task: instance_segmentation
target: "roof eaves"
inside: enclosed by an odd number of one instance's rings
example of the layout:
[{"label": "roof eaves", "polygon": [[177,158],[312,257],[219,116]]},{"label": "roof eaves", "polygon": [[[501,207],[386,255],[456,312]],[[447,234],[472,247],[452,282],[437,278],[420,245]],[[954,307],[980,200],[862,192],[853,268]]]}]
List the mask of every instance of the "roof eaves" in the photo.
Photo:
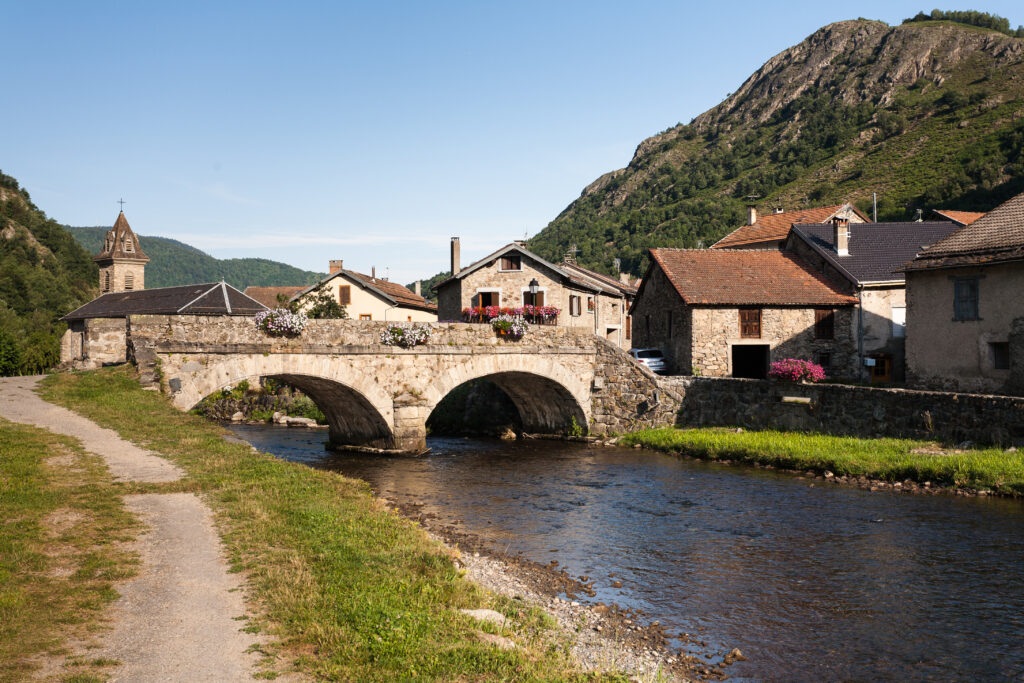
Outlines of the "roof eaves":
[{"label": "roof eaves", "polygon": [[[859,285],[863,282],[852,274],[841,262],[837,261],[831,250],[827,250],[818,244],[808,235],[803,232],[798,226],[800,224],[794,224],[791,228],[791,232],[795,233],[800,238],[834,267],[848,280],[855,285]],[[814,225],[812,224],[803,224],[806,225]]]},{"label": "roof eaves", "polygon": [[450,279],[460,279],[480,268],[504,254],[510,251],[514,250],[532,259],[553,270],[564,277],[568,278],[572,277],[565,270],[534,253],[515,243],[511,243],[502,247],[481,259],[462,269]]}]

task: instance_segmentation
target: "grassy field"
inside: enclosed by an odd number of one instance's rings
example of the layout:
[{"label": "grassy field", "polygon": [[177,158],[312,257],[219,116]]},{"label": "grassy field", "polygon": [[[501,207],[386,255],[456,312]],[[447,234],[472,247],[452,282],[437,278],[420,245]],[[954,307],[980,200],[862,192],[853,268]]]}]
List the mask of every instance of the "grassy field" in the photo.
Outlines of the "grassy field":
[{"label": "grassy field", "polygon": [[[267,649],[265,678],[293,668],[322,680],[577,680],[564,643],[553,639],[546,614],[511,601],[489,597],[461,577],[446,549],[429,539],[414,523],[381,506],[362,482],[252,452],[248,446],[225,442],[222,428],[199,417],[176,411],[161,394],[142,391],[128,368],[54,375],[45,380],[44,398],[72,409],[181,465],[189,476],[172,484],[134,486],[133,491],[198,491],[212,507],[235,569],[246,572],[254,616],[252,627],[273,635],[278,644]],[[505,651],[479,641],[476,630],[493,631],[458,613],[459,608],[491,607],[511,618],[502,633],[518,643],[517,649]]]},{"label": "grassy field", "polygon": [[[132,576],[138,559],[120,546],[133,538],[138,526],[121,504],[120,492],[97,457],[87,454],[71,439],[0,419],[0,626],[0,681],[23,681],[40,672],[45,659],[62,664],[68,641],[78,641],[86,653],[93,638],[102,627],[102,611],[116,596],[112,582]],[[51,672],[67,681],[102,681],[104,667],[116,663],[84,656],[72,659],[70,670],[55,666]]]},{"label": "grassy field", "polygon": [[1005,494],[1024,495],[1024,452],[1009,452],[999,449],[957,451],[939,448],[935,443],[897,439],[866,439],[794,432],[764,431],[741,431],[719,428],[677,429],[672,427],[635,432],[621,437],[618,443],[629,446],[638,444],[656,450],[680,453],[703,459],[726,460],[784,468],[866,477],[889,481],[907,480],[974,489],[989,489]]}]

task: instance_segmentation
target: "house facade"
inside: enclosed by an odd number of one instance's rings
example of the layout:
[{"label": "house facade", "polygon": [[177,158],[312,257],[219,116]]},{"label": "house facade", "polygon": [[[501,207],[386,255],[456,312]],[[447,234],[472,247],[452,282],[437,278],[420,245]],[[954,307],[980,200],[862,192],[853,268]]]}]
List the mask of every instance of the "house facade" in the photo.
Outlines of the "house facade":
[{"label": "house facade", "polygon": [[817,224],[829,222],[838,217],[853,223],[869,222],[868,218],[849,203],[839,205],[784,211],[780,208],[774,209],[771,213],[759,214],[757,207],[753,206],[748,207],[747,223],[724,237],[713,245],[711,249],[778,249],[784,247],[791,227],[796,224]]},{"label": "house facade", "polygon": [[501,308],[519,308],[525,306],[556,308],[559,313],[550,315],[546,323],[566,327],[585,328],[623,348],[631,347],[632,329],[628,311],[637,289],[622,277],[616,278],[580,267],[569,258],[564,263],[554,264],[531,252],[521,243],[509,244],[464,268],[460,267],[458,238],[452,239],[452,277],[438,285],[438,318],[444,322],[475,318],[472,309]]},{"label": "house facade", "polygon": [[906,267],[908,316],[907,323],[907,350],[908,382],[916,387],[970,392],[1024,394],[1024,194],[1020,194],[919,253]]},{"label": "house facade", "polygon": [[831,222],[820,224],[793,224],[786,245],[786,250],[795,253],[813,268],[841,286],[842,292],[858,298],[850,333],[856,341],[859,356],[857,378],[861,382],[882,383],[904,382],[905,378],[905,331],[907,307],[903,266],[923,246],[932,244],[954,232],[960,226],[950,221],[871,223],[851,223],[837,215]]},{"label": "house facade", "polygon": [[856,369],[856,347],[849,333],[855,300],[818,272],[813,271],[793,255],[774,250],[715,250],[651,249],[651,262],[632,308],[634,347],[660,347],[673,373],[723,377],[766,378],[770,363],[785,358],[806,358],[822,364],[830,376],[848,378]]},{"label": "house facade", "polygon": [[345,307],[349,319],[406,322],[437,322],[437,307],[419,294],[389,280],[377,277],[374,267],[369,275],[344,269],[342,260],[330,260],[328,275],[315,285],[301,289],[291,296],[291,300],[300,302],[300,309],[307,309],[312,305],[311,298],[320,287],[326,290],[334,300]]}]

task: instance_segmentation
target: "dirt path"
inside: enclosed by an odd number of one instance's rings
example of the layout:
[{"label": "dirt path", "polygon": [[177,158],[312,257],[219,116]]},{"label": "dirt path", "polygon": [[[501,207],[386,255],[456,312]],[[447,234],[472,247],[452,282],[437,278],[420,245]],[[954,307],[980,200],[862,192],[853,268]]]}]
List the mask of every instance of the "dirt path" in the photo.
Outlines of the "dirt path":
[{"label": "dirt path", "polygon": [[[114,628],[102,637],[100,649],[87,651],[89,659],[100,657],[119,660],[122,664],[110,671],[112,681],[252,681],[258,654],[246,652],[257,639],[240,631],[246,622],[237,619],[245,614],[240,576],[229,572],[209,508],[193,493],[127,495],[124,504],[150,528],[136,539],[135,547],[142,561],[138,575],[116,587],[120,595],[108,613]],[[120,438],[117,434],[63,408],[45,402],[33,391],[39,377],[0,378],[0,417],[79,438],[86,450],[103,457],[115,478],[124,481],[161,482],[178,480],[183,474],[175,465]]]}]

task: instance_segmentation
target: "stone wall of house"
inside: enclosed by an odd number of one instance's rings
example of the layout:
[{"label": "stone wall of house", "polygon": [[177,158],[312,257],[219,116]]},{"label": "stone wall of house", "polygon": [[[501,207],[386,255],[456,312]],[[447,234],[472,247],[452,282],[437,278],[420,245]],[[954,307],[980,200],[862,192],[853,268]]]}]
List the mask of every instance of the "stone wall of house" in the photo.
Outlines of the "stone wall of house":
[{"label": "stone wall of house", "polygon": [[126,322],[124,318],[92,318],[73,322],[63,336],[61,342],[61,366],[77,369],[94,369],[104,365],[125,363],[127,359]]},{"label": "stone wall of house", "polygon": [[711,377],[729,377],[732,373],[732,348],[739,345],[769,345],[770,362],[788,358],[800,358],[823,362],[823,354],[829,354],[830,362],[826,370],[831,377],[844,378],[852,376],[857,363],[856,342],[850,337],[852,306],[835,308],[834,339],[815,339],[815,308],[775,308],[765,307],[761,309],[761,338],[744,338],[740,337],[739,308],[692,307],[692,365],[694,374]]},{"label": "stone wall of house", "polygon": [[[141,290],[145,288],[144,274],[145,268],[145,263],[118,260],[100,268],[99,279],[101,293],[126,291],[131,290]],[[105,287],[109,274],[109,288]]]},{"label": "stone wall of house", "polygon": [[670,371],[679,374],[689,374],[692,368],[691,343],[691,318],[690,311],[662,270],[655,266],[648,273],[644,286],[644,294],[636,300],[632,313],[633,346],[637,348],[661,348],[669,365]]},{"label": "stone wall of house", "polygon": [[800,385],[759,380],[696,378],[686,378],[677,424],[689,426],[734,426],[755,429],[798,430],[840,435],[926,439],[954,443],[969,441],[981,444],[1024,445],[1024,398],[1001,396],[936,392],[830,384]]},{"label": "stone wall of house", "polygon": [[1013,395],[1024,396],[1024,317],[1014,319],[1009,336],[1010,377],[1005,387],[1006,392]]},{"label": "stone wall of house", "polygon": [[[906,308],[906,291],[904,286],[864,288],[861,293],[862,304],[858,315],[853,316],[851,333],[856,340],[863,325],[863,357],[868,358],[881,355],[890,356],[892,364],[891,381],[903,382],[905,378],[905,337],[894,336],[893,317],[893,308]],[[865,381],[870,380],[869,376],[865,373]]]}]

